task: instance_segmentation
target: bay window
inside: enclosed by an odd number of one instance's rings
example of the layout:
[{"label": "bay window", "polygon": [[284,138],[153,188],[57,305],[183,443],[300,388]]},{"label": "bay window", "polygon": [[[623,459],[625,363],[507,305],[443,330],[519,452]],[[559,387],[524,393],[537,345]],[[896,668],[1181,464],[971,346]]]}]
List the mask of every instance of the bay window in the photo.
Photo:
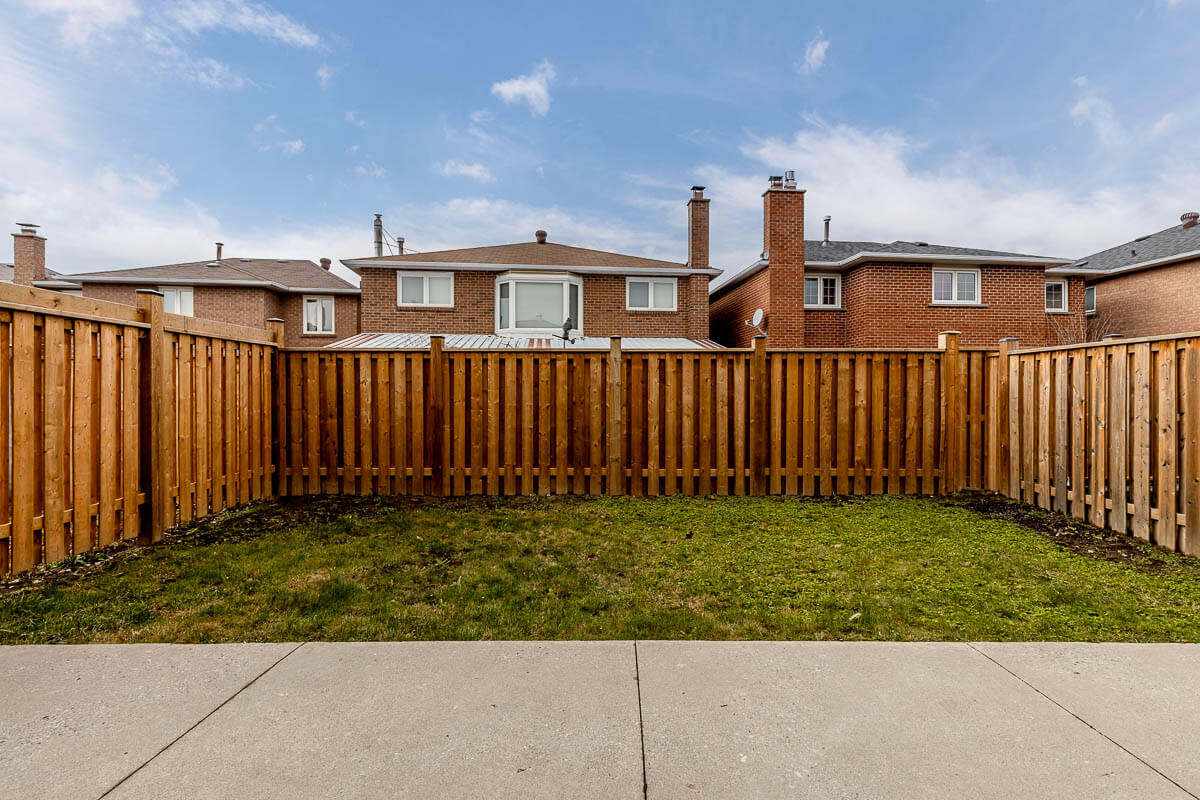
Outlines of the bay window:
[{"label": "bay window", "polygon": [[311,335],[330,334],[335,333],[334,314],[334,298],[330,296],[305,296],[303,300],[303,333]]},{"label": "bay window", "polygon": [[499,334],[560,334],[565,320],[570,318],[575,335],[582,335],[582,283],[578,278],[567,276],[517,275],[511,274],[499,277],[496,286],[496,327]]},{"label": "bay window", "polygon": [[397,306],[454,307],[454,298],[453,273],[400,271],[397,275]]},{"label": "bay window", "polygon": [[947,270],[935,269],[932,274],[932,300],[934,304],[955,304],[959,305],[980,303],[980,271],[976,269],[967,269]]}]

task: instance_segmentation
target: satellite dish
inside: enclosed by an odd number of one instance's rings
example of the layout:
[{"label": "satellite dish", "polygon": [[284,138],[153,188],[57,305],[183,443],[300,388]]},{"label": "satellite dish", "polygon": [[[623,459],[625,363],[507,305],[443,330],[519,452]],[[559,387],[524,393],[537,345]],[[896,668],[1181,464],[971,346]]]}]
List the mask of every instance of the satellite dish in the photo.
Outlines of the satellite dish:
[{"label": "satellite dish", "polygon": [[751,323],[755,328],[761,327],[764,317],[764,312],[762,308],[758,308],[753,313]]}]

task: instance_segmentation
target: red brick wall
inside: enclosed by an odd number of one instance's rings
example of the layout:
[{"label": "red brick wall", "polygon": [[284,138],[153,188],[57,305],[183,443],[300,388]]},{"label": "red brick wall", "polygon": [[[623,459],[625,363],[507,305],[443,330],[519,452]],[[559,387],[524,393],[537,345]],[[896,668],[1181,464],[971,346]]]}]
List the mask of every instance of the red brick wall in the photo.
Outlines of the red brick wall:
[{"label": "red brick wall", "polygon": [[[404,308],[396,306],[397,278],[395,269],[362,269],[362,293],[361,330],[365,332],[462,333],[495,334],[495,287],[498,273],[460,270],[454,273],[454,307],[445,309]],[[583,292],[583,333],[588,336],[627,336],[706,337],[708,332],[708,276],[693,276],[677,279],[677,312],[626,311],[626,278],[620,275],[583,275]]]},{"label": "red brick wall", "polygon": [[1200,330],[1200,259],[1134,272],[1091,283],[1096,287],[1096,313],[1089,321],[1090,338],[1097,339],[1108,333],[1119,333],[1127,337],[1151,336]]},{"label": "red brick wall", "polygon": [[764,193],[764,250],[771,266],[769,270],[770,294],[773,301],[767,327],[768,346],[779,348],[803,346],[805,339],[805,316],[803,304],[805,255],[804,226],[804,191],[795,188],[770,189]]},{"label": "red brick wall", "polygon": [[755,309],[762,308],[770,314],[770,266],[729,290],[710,300],[710,335],[716,342],[733,347],[748,347],[757,332],[744,322],[751,318]]},{"label": "red brick wall", "polygon": [[28,234],[16,233],[12,235],[14,240],[13,283],[28,285],[37,280],[42,280],[46,279],[45,260],[45,238]]},{"label": "red brick wall", "polygon": [[[285,322],[285,345],[290,346],[320,346],[358,333],[358,298],[354,295],[335,295],[335,336],[302,336],[302,316],[301,295],[284,294],[260,288],[193,286],[194,316],[265,329],[267,319],[275,317],[283,318]],[[158,289],[158,285],[106,284],[89,283],[84,285],[83,296],[135,305],[136,289]]]},{"label": "red brick wall", "polygon": [[845,347],[848,340],[847,326],[849,321],[849,313],[843,310],[805,310],[805,347],[828,348],[834,348]]}]

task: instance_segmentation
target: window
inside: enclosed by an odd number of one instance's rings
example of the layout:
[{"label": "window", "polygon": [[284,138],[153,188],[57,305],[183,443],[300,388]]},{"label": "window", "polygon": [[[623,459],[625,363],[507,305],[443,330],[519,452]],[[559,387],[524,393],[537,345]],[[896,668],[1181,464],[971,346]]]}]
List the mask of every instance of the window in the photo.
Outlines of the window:
[{"label": "window", "polygon": [[840,292],[841,288],[841,278],[837,275],[806,275],[804,286],[804,304],[806,308],[839,308],[841,304]]},{"label": "window", "polygon": [[454,301],[453,273],[429,273],[400,271],[397,276],[397,306],[410,306],[453,307]]},{"label": "window", "polygon": [[305,296],[303,302],[304,320],[303,318],[303,334],[331,334],[335,333],[334,312],[334,298],[329,296]]},{"label": "window", "polygon": [[967,270],[933,270],[932,301],[936,304],[980,304],[979,286],[980,282],[980,273],[976,268]]},{"label": "window", "polygon": [[1096,289],[1093,285],[1085,288],[1085,313],[1090,314],[1094,314],[1096,311]]},{"label": "window", "polygon": [[1061,313],[1068,311],[1067,286],[1066,281],[1058,280],[1054,280],[1045,282],[1045,311],[1052,313]]},{"label": "window", "polygon": [[643,279],[627,278],[627,310],[673,311],[677,310],[677,283],[675,279]]},{"label": "window", "polygon": [[158,287],[164,297],[164,312],[194,317],[193,287]]},{"label": "window", "polygon": [[578,278],[570,277],[555,278],[550,276],[509,274],[498,279],[496,293],[496,316],[497,332],[503,334],[560,333],[566,318],[571,320],[573,333],[582,334],[582,284]]}]

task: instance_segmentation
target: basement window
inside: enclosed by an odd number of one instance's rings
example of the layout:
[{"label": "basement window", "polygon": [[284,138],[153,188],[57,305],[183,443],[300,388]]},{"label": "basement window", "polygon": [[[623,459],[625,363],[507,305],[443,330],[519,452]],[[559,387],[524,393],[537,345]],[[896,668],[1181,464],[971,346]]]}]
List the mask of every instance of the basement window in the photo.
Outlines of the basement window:
[{"label": "basement window", "polygon": [[1045,284],[1045,311],[1049,313],[1065,313],[1068,309],[1067,282],[1062,280],[1048,280]]},{"label": "basement window", "polygon": [[647,279],[627,278],[627,310],[650,311],[677,311],[677,279]]},{"label": "basement window", "polygon": [[159,290],[163,295],[164,312],[186,316],[194,316],[194,293],[192,287],[174,287],[160,286]]},{"label": "basement window", "polygon": [[806,308],[841,308],[841,275],[806,275],[804,285],[804,304]]},{"label": "basement window", "polygon": [[399,271],[397,275],[397,305],[451,308],[454,304],[453,273]]},{"label": "basement window", "polygon": [[1085,288],[1085,313],[1090,314],[1094,314],[1096,311],[1096,286],[1090,286]]},{"label": "basement window", "polygon": [[572,335],[582,335],[582,281],[574,276],[557,277],[538,275],[506,274],[498,279],[496,285],[496,333],[503,335],[561,335],[563,323],[568,317],[572,322]]},{"label": "basement window", "polygon": [[955,305],[978,305],[980,301],[980,272],[977,268],[963,270],[934,270],[932,274],[932,300],[934,304]]},{"label": "basement window", "polygon": [[303,334],[310,335],[334,334],[335,330],[334,313],[334,298],[330,296],[305,296],[303,300],[304,316]]}]

